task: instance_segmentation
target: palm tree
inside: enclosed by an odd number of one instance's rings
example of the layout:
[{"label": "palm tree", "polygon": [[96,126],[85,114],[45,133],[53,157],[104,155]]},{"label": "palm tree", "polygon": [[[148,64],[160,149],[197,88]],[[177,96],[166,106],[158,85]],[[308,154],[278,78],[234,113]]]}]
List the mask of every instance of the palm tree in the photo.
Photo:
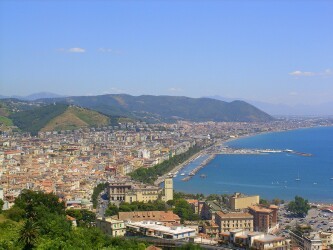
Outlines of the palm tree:
[{"label": "palm tree", "polygon": [[23,227],[20,231],[20,235],[19,242],[23,243],[24,247],[23,249],[32,249],[37,240],[39,233],[39,228],[36,222],[35,223],[32,219],[28,219],[25,223]]}]

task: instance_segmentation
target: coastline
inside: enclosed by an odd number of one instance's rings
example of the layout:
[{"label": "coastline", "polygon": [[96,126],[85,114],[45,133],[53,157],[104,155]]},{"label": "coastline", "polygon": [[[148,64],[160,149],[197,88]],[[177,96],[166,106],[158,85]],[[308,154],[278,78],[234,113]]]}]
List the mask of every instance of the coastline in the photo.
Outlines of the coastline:
[{"label": "coastline", "polygon": [[[199,175],[204,174],[209,177],[206,181],[197,177],[187,184],[181,182],[179,178],[176,179],[175,190],[191,193],[201,192],[205,194],[227,192],[239,191],[251,194],[259,194],[265,198],[272,199],[278,197],[287,201],[291,201],[297,195],[304,197],[310,202],[319,205],[333,204],[333,198],[329,190],[333,186],[333,181],[328,177],[333,177],[331,165],[324,164],[320,170],[316,170],[313,166],[317,166],[318,161],[331,162],[332,159],[330,153],[332,149],[332,143],[324,144],[326,137],[331,138],[333,126],[313,126],[309,127],[285,130],[281,131],[269,131],[269,134],[279,132],[271,136],[265,137],[242,141],[235,143],[231,143],[230,148],[270,148],[289,148],[306,152],[310,152],[315,156],[311,158],[297,158],[287,153],[285,155],[273,154],[266,159],[267,156],[260,157],[236,156],[221,156],[225,159],[220,158],[212,164],[208,164]],[[252,181],[250,180],[243,182],[246,177],[246,171],[252,171],[252,169],[260,169],[260,175]],[[268,133],[253,133],[222,141],[225,143],[245,138]],[[294,138],[300,138],[307,143],[298,148],[297,140]],[[240,179],[237,172],[233,173],[234,167],[241,170],[244,174]],[[294,182],[298,172],[301,172],[301,182]],[[267,167],[261,167],[268,163]],[[215,177],[221,175],[221,179]],[[252,166],[247,169],[247,165]],[[269,168],[273,169],[265,172]],[[202,185],[202,189],[197,187]],[[191,165],[188,169],[192,169]],[[300,131],[293,133],[293,131]]]},{"label": "coastline", "polygon": [[[201,155],[208,155],[208,154],[204,152],[207,151],[211,148],[217,146],[227,146],[226,144],[230,142],[247,138],[268,134],[277,133],[307,129],[319,128],[328,127],[333,127],[333,126],[311,126],[307,127],[303,127],[291,129],[278,130],[274,131],[267,131],[248,134],[239,136],[234,138],[230,138],[225,140],[220,139],[215,143],[211,146],[207,148],[201,150],[197,153],[184,162],[178,165],[169,172],[175,172],[180,170],[188,165],[188,163]],[[159,177],[154,183],[154,184],[158,186],[168,177],[168,173],[164,174],[164,175]],[[200,167],[200,169],[204,168],[206,165]],[[215,155],[213,159],[212,160],[217,156],[217,154],[213,154]]]}]

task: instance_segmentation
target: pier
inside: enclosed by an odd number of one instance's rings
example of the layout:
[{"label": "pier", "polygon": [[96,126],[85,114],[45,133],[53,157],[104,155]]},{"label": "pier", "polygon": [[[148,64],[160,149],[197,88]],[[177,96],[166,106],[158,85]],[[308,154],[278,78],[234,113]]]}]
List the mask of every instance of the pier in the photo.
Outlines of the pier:
[{"label": "pier", "polygon": [[212,161],[216,156],[216,154],[210,154],[208,158],[204,160],[201,164],[192,170],[186,177],[182,179],[182,181],[186,181],[190,180],[193,176],[195,176],[198,171]]}]

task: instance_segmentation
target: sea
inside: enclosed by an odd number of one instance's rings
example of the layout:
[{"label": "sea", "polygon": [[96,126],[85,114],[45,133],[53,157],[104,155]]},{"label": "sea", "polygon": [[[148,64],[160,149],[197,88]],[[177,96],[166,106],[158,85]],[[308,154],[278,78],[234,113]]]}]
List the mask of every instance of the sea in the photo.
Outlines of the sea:
[{"label": "sea", "polygon": [[287,152],[247,155],[218,155],[192,178],[188,182],[181,181],[191,170],[197,166],[209,156],[202,155],[183,168],[174,179],[174,190],[189,193],[218,194],[232,194],[236,192],[240,192],[249,195],[260,195],[260,198],[267,199],[273,199],[277,198],[287,201],[293,200],[296,195],[300,196],[312,202],[333,204],[333,127],[317,127],[287,131],[262,134],[230,141],[224,145],[235,148],[266,149],[284,150],[288,149],[299,152],[311,154],[313,156],[304,156]]}]

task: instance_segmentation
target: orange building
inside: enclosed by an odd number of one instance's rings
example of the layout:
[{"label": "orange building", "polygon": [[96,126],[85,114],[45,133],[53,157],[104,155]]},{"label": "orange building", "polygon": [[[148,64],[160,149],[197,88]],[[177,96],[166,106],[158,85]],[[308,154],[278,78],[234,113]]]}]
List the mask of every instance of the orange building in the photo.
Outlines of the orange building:
[{"label": "orange building", "polygon": [[253,214],[254,222],[253,220],[254,230],[256,231],[265,232],[269,232],[276,227],[277,223],[277,215],[278,207],[274,205],[271,205],[268,207],[254,205],[249,207],[249,212],[252,216]]}]

